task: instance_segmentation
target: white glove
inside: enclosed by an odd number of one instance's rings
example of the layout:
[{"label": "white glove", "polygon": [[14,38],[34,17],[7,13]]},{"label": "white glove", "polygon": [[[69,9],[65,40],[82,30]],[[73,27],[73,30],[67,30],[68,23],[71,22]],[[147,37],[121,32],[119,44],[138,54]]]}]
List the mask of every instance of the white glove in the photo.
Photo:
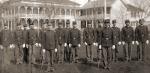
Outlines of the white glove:
[{"label": "white glove", "polygon": [[123,40],[122,44],[125,45],[125,42]]},{"label": "white glove", "polygon": [[102,49],[102,47],[103,46],[99,45],[99,49]]},{"label": "white glove", "polygon": [[66,48],[67,44],[67,43],[65,43],[64,45]]},{"label": "white glove", "polygon": [[147,39],[146,44],[149,44],[149,40],[148,41]]},{"label": "white glove", "polygon": [[94,46],[96,46],[96,43],[93,43]]},{"label": "white glove", "polygon": [[40,48],[41,46],[40,42],[39,44],[38,44]]},{"label": "white glove", "polygon": [[98,46],[98,43],[95,43],[96,46]]},{"label": "white glove", "polygon": [[55,52],[59,51],[57,50],[59,49],[55,48]]},{"label": "white glove", "polygon": [[116,48],[114,44],[112,47],[112,49],[115,49]]},{"label": "white glove", "polygon": [[121,45],[121,42],[118,42],[118,45]]},{"label": "white glove", "polygon": [[25,48],[25,44],[23,44],[23,48]]},{"label": "white glove", "polygon": [[81,47],[80,43],[79,45],[78,43],[78,47]]},{"label": "white glove", "polygon": [[87,45],[86,41],[85,44],[86,45]]},{"label": "white glove", "polygon": [[9,48],[12,49],[12,45],[10,45]]},{"label": "white glove", "polygon": [[35,46],[38,46],[38,43],[35,43]]},{"label": "white glove", "polygon": [[137,41],[136,40],[136,44],[139,45],[139,42]]},{"label": "white glove", "polygon": [[42,49],[42,52],[45,53],[47,51],[44,49]]},{"label": "white glove", "polygon": [[0,45],[1,50],[3,50],[4,49],[2,45]]},{"label": "white glove", "polygon": [[134,44],[134,41],[132,41],[132,44]]},{"label": "white glove", "polygon": [[12,44],[12,48],[15,48],[15,46],[16,45]]},{"label": "white glove", "polygon": [[71,45],[73,44],[69,44],[69,47],[73,46]]}]

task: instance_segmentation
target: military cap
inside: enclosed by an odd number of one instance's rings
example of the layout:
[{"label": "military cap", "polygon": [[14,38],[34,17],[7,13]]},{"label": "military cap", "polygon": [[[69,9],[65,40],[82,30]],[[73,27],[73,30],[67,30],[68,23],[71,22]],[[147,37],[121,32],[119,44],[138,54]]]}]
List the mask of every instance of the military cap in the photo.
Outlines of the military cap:
[{"label": "military cap", "polygon": [[144,21],[146,20],[143,19],[139,19],[139,22]]},{"label": "military cap", "polygon": [[125,23],[130,23],[130,21],[129,20],[125,20]]},{"label": "military cap", "polygon": [[110,23],[110,19],[106,19],[105,18],[104,23]]},{"label": "military cap", "polygon": [[29,18],[27,21],[27,22],[29,25],[32,24],[32,20]]},{"label": "military cap", "polygon": [[55,20],[51,20],[50,23],[53,23],[51,24],[55,23]]},{"label": "military cap", "polygon": [[89,20],[87,23],[88,24],[92,24],[92,21]]},{"label": "military cap", "polygon": [[40,24],[44,24],[44,21],[42,19],[38,22],[40,22]]},{"label": "military cap", "polygon": [[22,25],[25,27],[27,27],[27,24]]},{"label": "military cap", "polygon": [[77,24],[76,21],[73,21],[73,25],[76,25]]},{"label": "military cap", "polygon": [[62,22],[60,21],[59,20],[58,25],[62,25]]},{"label": "military cap", "polygon": [[45,23],[47,23],[48,25],[49,21],[48,18],[47,20],[46,18]]},{"label": "military cap", "polygon": [[22,24],[18,23],[17,22],[17,26],[20,26]]},{"label": "military cap", "polygon": [[8,26],[9,25],[5,23],[4,26]]},{"label": "military cap", "polygon": [[116,23],[116,20],[112,20],[112,23]]},{"label": "military cap", "polygon": [[66,24],[70,24],[70,21],[68,20],[67,19]]}]

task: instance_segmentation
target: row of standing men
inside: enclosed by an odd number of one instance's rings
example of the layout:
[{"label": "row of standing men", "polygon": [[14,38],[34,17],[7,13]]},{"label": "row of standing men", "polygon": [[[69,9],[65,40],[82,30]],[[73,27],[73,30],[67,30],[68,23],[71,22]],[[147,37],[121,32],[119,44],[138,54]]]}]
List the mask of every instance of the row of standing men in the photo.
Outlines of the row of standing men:
[{"label": "row of standing men", "polygon": [[[54,30],[52,26],[53,22],[49,22],[47,21],[42,25],[42,29],[38,32],[34,28],[34,21],[32,22],[29,18],[28,23],[30,27],[29,31],[25,22],[21,22],[21,24],[17,24],[17,28],[14,32],[9,30],[7,25],[4,25],[4,29],[1,32],[0,41],[1,45],[0,47],[5,51],[7,60],[9,64],[9,57],[7,54],[7,50],[10,48],[16,48],[15,51],[15,60],[20,63],[20,62],[31,63],[36,63],[37,58],[41,55],[41,50],[43,54],[44,53],[48,51],[50,60],[48,64],[49,66],[48,70],[54,70],[54,62],[53,64],[54,58],[54,54],[56,55],[55,57],[57,62],[59,63],[63,63],[65,61],[71,62],[75,62],[77,63],[79,59],[78,55],[79,47],[81,47],[81,32],[77,27],[77,26],[76,22],[73,22],[73,28],[70,28],[69,23],[70,25],[70,21],[66,22],[66,28],[62,28],[62,22],[58,23],[58,28]],[[103,64],[104,62],[104,67],[105,69],[109,69],[109,64],[111,60],[115,60],[114,61],[118,60],[117,53],[119,52],[118,49],[118,45],[124,44],[124,53],[125,57],[124,58],[128,61],[132,60],[131,59],[131,45],[135,43],[138,45],[138,49],[137,54],[138,60],[143,61],[145,58],[145,52],[146,46],[149,42],[148,37],[148,27],[144,24],[144,20],[142,19],[139,20],[139,24],[141,24],[136,27],[135,32],[134,30],[130,25],[130,21],[125,19],[125,24],[127,25],[123,27],[121,31],[116,25],[116,20],[112,20],[113,27],[110,27],[110,20],[105,19],[103,23],[103,28],[102,25],[98,24],[98,28],[94,29],[93,29],[91,24],[89,23],[85,29],[83,31],[83,42],[86,46],[86,57],[89,62],[93,61],[92,49],[92,45],[97,46],[97,54],[99,59],[102,59]],[[24,29],[22,30],[20,25],[24,25]],[[37,47],[41,47],[38,52]],[[21,53],[22,54],[24,55],[22,57]]]}]

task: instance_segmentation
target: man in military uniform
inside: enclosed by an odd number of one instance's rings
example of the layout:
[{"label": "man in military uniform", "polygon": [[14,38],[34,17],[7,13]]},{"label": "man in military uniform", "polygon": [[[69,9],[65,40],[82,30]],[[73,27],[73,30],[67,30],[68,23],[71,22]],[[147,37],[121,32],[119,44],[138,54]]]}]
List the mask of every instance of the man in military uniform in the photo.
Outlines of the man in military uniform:
[{"label": "man in military uniform", "polygon": [[121,39],[121,32],[119,28],[117,27],[116,26],[116,20],[114,20],[112,21],[113,27],[112,26],[113,34],[113,45],[114,45],[116,46],[112,47],[112,59],[113,61],[117,61],[118,57],[117,59],[118,47],[120,44],[121,46],[121,41],[120,43]]},{"label": "man in military uniform", "polygon": [[[77,64],[78,60],[78,52],[79,48],[81,45],[80,46],[81,40],[81,35],[80,31],[77,27],[77,25],[75,21],[73,23],[73,29],[70,30],[70,42],[69,47],[70,45],[71,49],[72,58],[70,58],[72,62],[76,62]],[[73,60],[72,61],[72,59],[73,59]]]},{"label": "man in military uniform", "polygon": [[148,36],[149,32],[148,34],[148,28],[145,24],[144,26],[144,19],[140,19],[139,22],[140,25],[137,26],[135,30],[136,44],[138,45],[137,52],[138,60],[140,61],[144,61],[145,59],[145,54],[146,44],[149,44]]},{"label": "man in military uniform", "polygon": [[38,45],[37,40],[37,35],[38,37],[37,32],[34,27],[34,23],[33,25],[34,22],[32,23],[31,19],[28,19],[30,28],[28,31],[28,38],[29,48],[30,54],[29,52],[30,58],[30,62],[32,63],[36,63],[36,49]]},{"label": "man in military uniform", "polygon": [[133,43],[134,45],[134,31],[132,27],[130,25],[130,21],[128,20],[125,21],[126,27],[125,25],[122,29],[122,33],[121,31],[122,35],[122,42],[123,40],[122,44],[124,45],[124,54],[127,61],[130,61],[131,59],[131,47]]},{"label": "man in military uniform", "polygon": [[92,46],[94,42],[94,29],[92,28],[92,24],[90,23],[86,26],[88,27],[84,29],[83,34],[83,42],[86,46],[86,56],[88,61],[92,61],[93,60],[92,53]]},{"label": "man in military uniform", "polygon": [[57,41],[58,45],[57,44],[58,48],[58,55],[57,58],[58,56],[58,61],[59,63],[63,63],[64,59],[64,29],[62,27],[62,23],[60,21],[58,24],[58,28],[55,30],[56,32]]},{"label": "man in military uniform", "polygon": [[4,64],[5,65],[9,65],[11,60],[12,60],[13,55],[12,52],[13,52],[11,48],[12,48],[12,41],[13,43],[12,37],[12,33],[9,29],[7,24],[4,24],[4,28],[1,32],[1,39],[0,37],[1,41],[1,46],[2,44],[1,49],[3,49],[4,52],[3,55],[4,62],[3,60]]},{"label": "man in military uniform", "polygon": [[29,53],[28,40],[28,28],[26,23],[25,25],[25,21],[22,21],[21,23],[24,27],[22,32],[23,34],[22,33],[23,37],[22,36],[23,40],[22,38],[23,42],[22,40],[23,45],[23,62],[25,63],[29,63]]},{"label": "man in military uniform", "polygon": [[17,28],[14,33],[14,41],[16,46],[15,53],[16,58],[15,58],[17,62],[17,64],[18,64],[22,63],[23,59],[22,61],[23,53],[22,45],[23,43],[23,32],[21,28],[21,24],[19,22],[17,25]]},{"label": "man in military uniform", "polygon": [[48,28],[45,32],[45,34],[44,38],[46,39],[45,42],[45,47],[46,51],[50,52],[49,53],[49,56],[47,57],[50,57],[50,60],[48,64],[49,66],[48,65],[48,70],[46,71],[53,71],[54,69],[54,62],[53,64],[54,58],[53,60],[54,54],[54,50],[56,49],[57,45],[57,41],[56,37],[57,39],[55,31],[51,29],[53,28],[51,22],[49,25],[48,23]]},{"label": "man in military uniform", "polygon": [[64,39],[65,42],[64,47],[65,45],[64,52],[64,57],[65,61],[71,62],[69,60],[70,54],[69,53],[71,48],[69,48],[69,44],[70,32],[71,28],[70,27],[70,21],[68,19],[66,22],[66,26],[65,30],[64,34],[65,33],[64,37],[65,41]]},{"label": "man in military uniform", "polygon": [[113,33],[111,28],[109,27],[110,25],[110,20],[108,19],[107,18],[104,22],[104,27],[101,32],[101,39],[102,41],[100,46],[99,44],[99,48],[102,48],[103,59],[104,63],[104,67],[105,69],[109,69],[109,65],[111,56],[111,49],[113,40],[112,36],[113,38]]}]

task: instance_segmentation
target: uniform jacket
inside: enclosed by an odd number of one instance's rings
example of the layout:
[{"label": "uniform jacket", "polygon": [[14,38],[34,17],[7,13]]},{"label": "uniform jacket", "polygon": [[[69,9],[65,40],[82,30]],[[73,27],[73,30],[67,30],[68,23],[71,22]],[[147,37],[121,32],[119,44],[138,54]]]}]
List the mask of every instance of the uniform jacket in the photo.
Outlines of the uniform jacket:
[{"label": "uniform jacket", "polygon": [[122,41],[124,41],[128,43],[132,43],[130,42],[134,41],[134,32],[133,28],[129,26],[126,26],[122,28]]},{"label": "uniform jacket", "polygon": [[110,27],[106,28],[104,27],[101,33],[101,39],[102,41],[101,42],[103,47],[111,47],[113,42],[113,33],[111,28]]},{"label": "uniform jacket", "polygon": [[148,27],[144,25],[140,25],[136,27],[135,32],[135,36],[136,40],[143,43],[147,41],[145,40],[148,40],[148,33],[149,35],[148,31]]},{"label": "uniform jacket", "polygon": [[102,28],[97,28],[97,30],[96,28],[94,32],[95,34],[94,33],[95,38],[95,42],[98,42],[96,43],[101,44],[101,40],[102,32]]},{"label": "uniform jacket", "polygon": [[56,38],[57,40],[56,35],[55,31],[51,30],[46,30],[45,37],[45,49],[47,50],[51,50],[55,49],[57,44],[57,41]]},{"label": "uniform jacket", "polygon": [[9,30],[2,30],[1,33],[1,43],[4,47],[8,47],[11,43],[12,45],[13,39],[12,32]]},{"label": "uniform jacket", "polygon": [[23,37],[23,44],[28,44],[28,34],[29,36],[28,31],[29,30],[25,29],[21,32],[23,32],[22,36],[23,35],[22,39]]},{"label": "uniform jacket", "polygon": [[61,45],[65,43],[64,35],[65,33],[64,34],[64,29],[62,28],[58,28],[54,31],[56,31],[56,36],[58,45]]},{"label": "uniform jacket", "polygon": [[120,40],[121,42],[121,32],[119,28],[117,27],[112,27],[113,35],[113,45],[116,45]]},{"label": "uniform jacket", "polygon": [[14,33],[14,40],[15,44],[19,46],[23,44],[23,32],[20,28],[20,30],[15,30]]},{"label": "uniform jacket", "polygon": [[79,29],[75,28],[73,28],[72,30],[71,28],[70,35],[70,44],[72,44],[72,46],[78,46],[79,43],[80,45],[81,41],[81,34]]},{"label": "uniform jacket", "polygon": [[65,28],[65,32],[64,39],[65,43],[69,44],[70,40],[70,32],[71,28]]},{"label": "uniform jacket", "polygon": [[28,41],[29,45],[33,45],[38,42],[37,40],[38,36],[37,31],[34,29],[30,29],[28,32]]},{"label": "uniform jacket", "polygon": [[85,42],[89,45],[93,44],[94,42],[94,29],[92,28],[85,28],[83,32],[83,42]]}]

